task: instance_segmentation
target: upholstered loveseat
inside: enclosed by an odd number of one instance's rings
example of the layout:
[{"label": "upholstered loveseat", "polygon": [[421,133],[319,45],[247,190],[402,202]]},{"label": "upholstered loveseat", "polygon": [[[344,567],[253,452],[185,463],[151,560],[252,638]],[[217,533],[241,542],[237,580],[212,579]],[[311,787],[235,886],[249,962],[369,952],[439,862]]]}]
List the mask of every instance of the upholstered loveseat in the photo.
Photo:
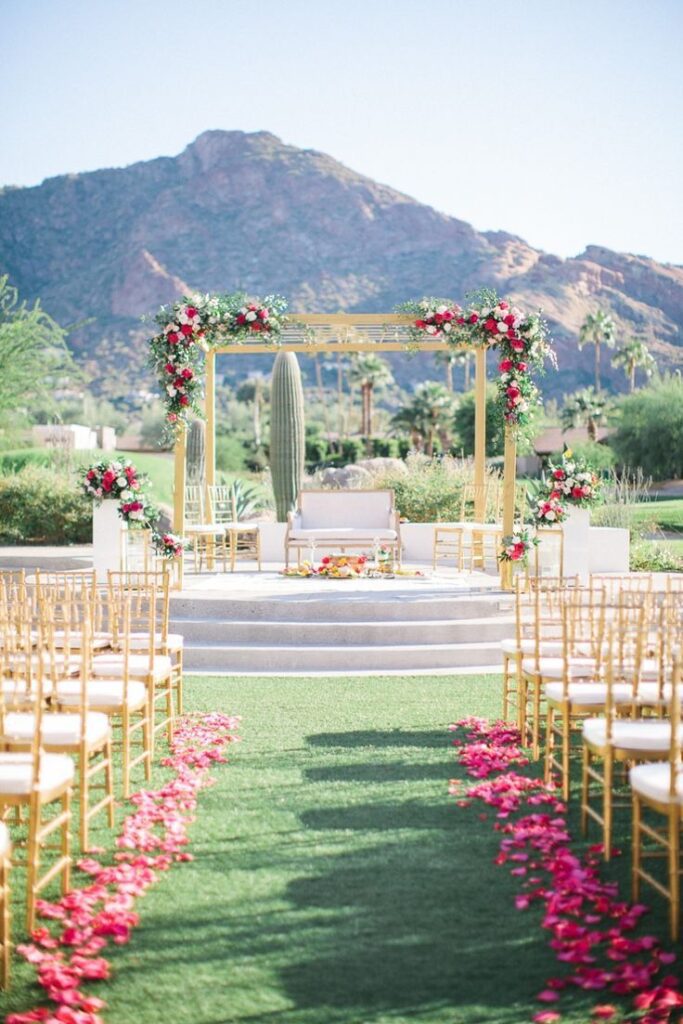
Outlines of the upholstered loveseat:
[{"label": "upholstered loveseat", "polygon": [[297,552],[300,561],[312,548],[332,550],[339,552],[371,553],[376,542],[392,550],[396,561],[400,561],[401,546],[399,516],[395,509],[393,492],[389,490],[307,490],[300,493],[295,511],[289,513],[285,540],[285,561],[289,566],[290,552]]}]

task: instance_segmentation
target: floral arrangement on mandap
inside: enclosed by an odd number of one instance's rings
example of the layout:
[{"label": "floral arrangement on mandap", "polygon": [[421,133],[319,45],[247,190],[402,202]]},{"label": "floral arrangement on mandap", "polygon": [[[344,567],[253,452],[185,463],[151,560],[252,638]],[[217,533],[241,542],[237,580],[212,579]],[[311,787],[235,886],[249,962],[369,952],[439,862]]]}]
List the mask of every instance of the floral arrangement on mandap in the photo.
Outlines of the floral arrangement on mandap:
[{"label": "floral arrangement on mandap", "polygon": [[257,337],[276,343],[285,324],[286,299],[275,294],[262,299],[251,299],[242,292],[222,295],[193,295],[161,308],[154,320],[159,330],[150,340],[150,364],[157,376],[165,405],[168,432],[172,437],[188,422],[191,414],[202,417],[201,405],[205,355],[210,348],[222,344],[239,344]]},{"label": "floral arrangement on mandap", "polygon": [[82,471],[81,483],[86,496],[93,499],[97,504],[104,500],[132,500],[136,492],[140,491],[146,480],[129,460],[104,460],[93,464]]},{"label": "floral arrangement on mandap", "polygon": [[396,307],[398,311],[415,314],[417,318],[409,331],[412,340],[420,340],[427,336],[444,340],[455,346],[469,345],[476,348],[496,347],[499,353],[498,402],[504,421],[513,428],[523,427],[529,422],[533,407],[540,405],[540,392],[532,376],[533,372],[542,372],[546,358],[554,363],[555,359],[550,342],[548,327],[540,312],[527,313],[504,300],[500,300],[492,290],[483,290],[473,296],[468,308],[462,309],[450,300],[423,299]]},{"label": "floral arrangement on mandap", "polygon": [[548,500],[584,508],[592,508],[602,500],[602,483],[600,478],[589,466],[584,459],[574,456],[571,449],[565,449],[560,464],[549,463],[549,477],[546,482],[548,492]]},{"label": "floral arrangement on mandap", "polygon": [[535,505],[533,515],[535,523],[539,526],[553,526],[562,522],[566,517],[567,513],[565,508],[558,497],[547,496],[538,499]]},{"label": "floral arrangement on mandap", "polygon": [[180,536],[170,533],[166,533],[162,534],[155,532],[152,538],[155,549],[158,555],[170,560],[181,557],[186,546],[186,541]]},{"label": "floral arrangement on mandap", "polygon": [[131,500],[120,502],[118,509],[119,516],[129,527],[143,529],[150,528],[157,523],[160,517],[160,512],[158,508],[145,493],[140,492]]},{"label": "floral arrangement on mandap", "polygon": [[503,537],[501,549],[498,558],[500,562],[508,562],[525,564],[528,560],[528,556],[530,549],[539,543],[537,537],[532,537],[528,528],[522,528],[511,535]]}]

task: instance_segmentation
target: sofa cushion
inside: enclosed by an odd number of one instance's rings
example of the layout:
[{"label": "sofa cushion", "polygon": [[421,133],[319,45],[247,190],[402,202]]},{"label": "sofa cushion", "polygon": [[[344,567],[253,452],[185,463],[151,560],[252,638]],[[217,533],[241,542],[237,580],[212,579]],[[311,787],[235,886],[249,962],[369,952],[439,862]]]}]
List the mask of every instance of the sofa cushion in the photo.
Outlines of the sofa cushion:
[{"label": "sofa cushion", "polygon": [[340,542],[347,541],[354,541],[360,538],[366,539],[370,544],[374,539],[385,540],[397,540],[397,534],[395,530],[378,528],[347,528],[335,527],[333,528],[321,528],[293,529],[289,536],[291,541],[299,540],[303,541],[317,539],[332,542],[336,540]]},{"label": "sofa cushion", "polygon": [[361,529],[373,532],[378,529],[386,529],[392,527],[391,516],[393,501],[392,491],[359,491],[345,490],[343,491],[302,491],[299,500],[301,515],[299,526],[305,530],[318,528],[331,529],[336,527]]}]

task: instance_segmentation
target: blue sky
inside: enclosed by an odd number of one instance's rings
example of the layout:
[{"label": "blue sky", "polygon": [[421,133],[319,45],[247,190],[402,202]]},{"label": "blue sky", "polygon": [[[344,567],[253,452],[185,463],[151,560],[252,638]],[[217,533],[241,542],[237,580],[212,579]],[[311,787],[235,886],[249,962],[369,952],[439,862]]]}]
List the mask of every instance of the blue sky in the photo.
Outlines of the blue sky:
[{"label": "blue sky", "polygon": [[57,174],[114,166],[178,153],[204,129],[270,130],[292,145],[325,151],[353,168],[484,229],[504,229],[558,255],[574,255],[591,243],[683,264],[682,178],[683,158],[683,0],[0,0],[3,49],[0,71],[4,135],[0,155],[0,184],[32,185]]}]

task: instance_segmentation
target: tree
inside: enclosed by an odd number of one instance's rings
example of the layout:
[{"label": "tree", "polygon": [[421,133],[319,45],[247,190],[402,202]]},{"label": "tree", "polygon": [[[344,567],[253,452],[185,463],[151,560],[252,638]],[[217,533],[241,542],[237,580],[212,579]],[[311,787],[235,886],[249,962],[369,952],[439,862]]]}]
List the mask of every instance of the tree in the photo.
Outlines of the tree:
[{"label": "tree", "polygon": [[352,359],[348,373],[349,381],[360,385],[362,400],[362,415],[361,434],[366,437],[372,437],[373,401],[374,390],[387,386],[393,382],[393,375],[387,361],[373,353],[359,353]]},{"label": "tree", "polygon": [[68,375],[76,371],[66,344],[66,333],[41,307],[39,301],[30,307],[26,302],[20,301],[17,290],[10,284],[6,275],[0,277],[0,378],[2,382],[2,413],[31,409],[32,402],[39,398],[52,398],[57,387],[65,385]]},{"label": "tree", "polygon": [[[457,437],[457,442],[464,455],[473,455],[475,446],[475,413],[476,401],[474,391],[469,391],[460,398],[454,416],[454,424]],[[497,388],[493,385],[488,385],[486,395],[486,455],[490,457],[503,454],[504,448],[504,426],[499,406],[497,402]]]},{"label": "tree", "polygon": [[241,383],[236,392],[236,397],[239,402],[252,403],[252,417],[254,436],[254,444],[257,449],[261,447],[262,441],[262,404],[269,399],[269,384],[262,373],[254,372],[251,376]]},{"label": "tree", "polygon": [[604,345],[611,349],[615,346],[616,324],[610,313],[598,309],[598,311],[587,315],[580,329],[579,338],[579,349],[583,349],[586,344],[593,344],[595,348],[595,391],[599,392],[601,388],[600,371],[600,346]]},{"label": "tree", "polygon": [[417,386],[409,402],[395,414],[392,420],[393,427],[410,433],[414,448],[423,448],[428,456],[433,454],[435,437],[439,437],[444,448],[449,447],[455,404],[455,400],[445,386],[433,381],[425,381]]},{"label": "tree", "polygon": [[560,414],[560,419],[563,431],[582,426],[586,426],[589,439],[597,442],[597,427],[606,422],[607,402],[606,398],[596,392],[591,386],[566,397],[564,406]]},{"label": "tree", "polygon": [[630,392],[635,391],[636,377],[636,369],[642,369],[647,378],[651,377],[656,367],[656,362],[648,347],[642,339],[637,337],[632,338],[614,354],[611,361],[614,366],[622,368],[629,383]]},{"label": "tree", "polygon": [[618,405],[619,420],[616,432],[610,439],[610,446],[614,448],[622,465],[635,469],[640,467],[646,475],[650,475],[657,480],[683,478],[683,379],[678,372],[654,379],[652,383],[620,399]]}]

